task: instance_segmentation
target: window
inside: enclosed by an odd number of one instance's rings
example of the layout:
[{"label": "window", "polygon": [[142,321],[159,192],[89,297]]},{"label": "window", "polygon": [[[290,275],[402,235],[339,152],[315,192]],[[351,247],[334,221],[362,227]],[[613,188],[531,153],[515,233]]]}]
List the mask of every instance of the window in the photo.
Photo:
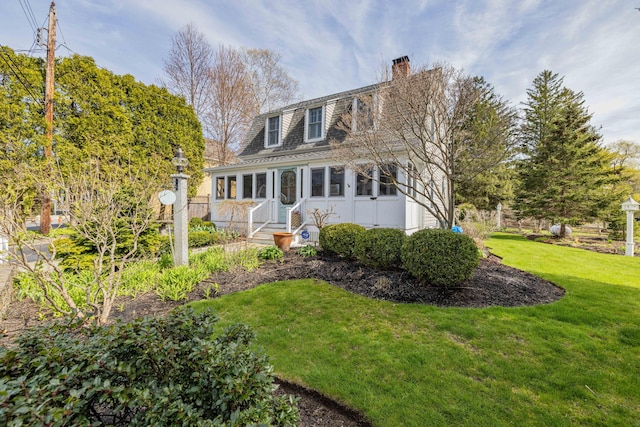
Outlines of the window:
[{"label": "window", "polygon": [[236,176],[231,176],[227,177],[227,198],[231,199],[235,199],[236,197],[236,184],[237,186],[236,180]]},{"label": "window", "polygon": [[372,130],[374,126],[374,118],[373,111],[374,99],[372,95],[367,95],[356,99],[355,98],[354,118],[353,129],[356,131]]},{"label": "window", "polygon": [[311,169],[311,197],[324,197],[324,184],[325,168],[319,168],[317,169]]},{"label": "window", "polygon": [[330,167],[330,176],[329,197],[344,196],[344,167]]},{"label": "window", "polygon": [[244,175],[242,176],[243,182],[243,198],[245,199],[249,199],[253,197],[253,176],[254,175],[250,174],[248,175]]},{"label": "window", "polygon": [[216,180],[216,199],[224,199],[225,197],[225,178],[223,177],[217,177]]},{"label": "window", "polygon": [[256,193],[255,198],[266,198],[266,190],[267,180],[266,173],[260,173],[256,174]]},{"label": "window", "polygon": [[307,117],[306,140],[309,141],[322,139],[323,135],[323,106],[307,110]]},{"label": "window", "polygon": [[373,170],[369,170],[365,175],[359,173],[356,178],[356,196],[372,196],[373,192],[373,181],[371,178]]},{"label": "window", "polygon": [[417,169],[413,163],[409,162],[407,169],[407,194],[414,198],[417,197],[417,189],[418,181],[417,179],[418,173]]},{"label": "window", "polygon": [[274,117],[267,118],[266,131],[266,146],[268,147],[280,145],[280,119],[279,115]]},{"label": "window", "polygon": [[398,173],[397,170],[397,166],[393,164],[386,164],[381,167],[379,175],[379,188],[378,195],[381,196],[397,195],[397,187],[392,183],[397,182]]}]

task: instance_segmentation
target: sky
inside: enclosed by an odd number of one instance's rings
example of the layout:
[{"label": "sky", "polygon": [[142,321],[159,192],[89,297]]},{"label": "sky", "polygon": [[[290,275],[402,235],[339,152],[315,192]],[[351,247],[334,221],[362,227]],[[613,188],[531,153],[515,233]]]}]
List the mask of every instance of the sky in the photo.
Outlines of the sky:
[{"label": "sky", "polygon": [[[97,64],[118,74],[130,74],[145,84],[157,84],[163,75],[163,60],[167,58],[173,36],[189,23],[193,23],[212,45],[270,49],[282,55],[282,63],[292,77],[298,81],[305,100],[365,86],[378,81],[382,64],[390,64],[393,58],[408,55],[414,67],[443,61],[472,75],[483,76],[506,99],[516,106],[521,105],[533,80],[541,71],[548,69],[564,77],[565,87],[584,93],[586,104],[593,115],[592,124],[600,128],[604,144],[624,139],[640,143],[640,10],[640,0],[263,0],[57,0],[56,5],[58,24],[58,57],[76,53],[93,57]],[[50,0],[0,0],[0,45],[42,56],[44,52],[34,44],[36,27],[46,27]]]}]

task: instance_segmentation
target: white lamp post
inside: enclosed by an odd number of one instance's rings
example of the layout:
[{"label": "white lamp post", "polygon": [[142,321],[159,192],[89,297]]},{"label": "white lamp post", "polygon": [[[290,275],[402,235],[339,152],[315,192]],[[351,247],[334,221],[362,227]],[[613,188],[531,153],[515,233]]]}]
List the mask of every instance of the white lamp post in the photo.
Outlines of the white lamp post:
[{"label": "white lamp post", "polygon": [[175,245],[174,266],[188,265],[188,217],[187,194],[187,180],[189,176],[183,173],[185,167],[190,163],[179,146],[174,158],[170,161],[176,167],[177,173],[170,176],[174,179],[174,185],[176,193],[176,201],[174,205],[174,225]]},{"label": "white lamp post", "polygon": [[499,230],[501,227],[501,214],[502,206],[500,202],[499,201],[496,207],[497,215],[497,229]]},{"label": "white lamp post", "polygon": [[634,256],[635,243],[634,242],[634,212],[639,209],[639,203],[634,200],[630,195],[629,197],[622,205],[622,210],[626,212],[627,216],[626,239],[626,245],[625,256]]}]

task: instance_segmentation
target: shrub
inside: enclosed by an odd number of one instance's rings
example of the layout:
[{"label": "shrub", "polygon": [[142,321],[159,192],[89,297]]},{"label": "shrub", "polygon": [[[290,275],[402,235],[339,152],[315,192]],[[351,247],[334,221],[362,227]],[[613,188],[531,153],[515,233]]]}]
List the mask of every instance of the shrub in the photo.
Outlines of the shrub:
[{"label": "shrub", "polygon": [[365,264],[378,268],[385,269],[400,265],[401,261],[401,250],[406,236],[404,232],[398,229],[386,228],[379,228],[377,229],[369,229],[360,234],[356,242],[355,249],[355,254],[359,260]]},{"label": "shrub", "polygon": [[188,246],[193,248],[194,247],[200,247],[207,246],[213,244],[213,234],[207,231],[197,231],[193,232],[188,232]]},{"label": "shrub", "polygon": [[255,334],[244,325],[232,325],[221,332],[215,326],[218,317],[208,311],[197,313],[188,308],[178,308],[165,317],[138,319],[126,324],[120,323],[108,327],[75,329],[68,326],[54,325],[27,331],[17,341],[17,349],[0,348],[0,425],[126,425],[130,426],[173,425],[296,425],[298,416],[293,396],[274,397],[273,370],[265,355],[252,349]]},{"label": "shrub", "polygon": [[283,258],[284,254],[282,250],[275,245],[271,245],[263,248],[259,250],[258,254],[258,258],[264,260],[279,260]]},{"label": "shrub", "polygon": [[215,224],[209,221],[207,221],[197,217],[196,217],[189,219],[189,228],[200,227],[212,228],[214,229],[216,228]]},{"label": "shrub", "polygon": [[319,233],[319,242],[323,250],[343,257],[350,258],[354,256],[354,249],[356,241],[359,235],[365,231],[365,228],[359,225],[351,223],[341,223],[326,226],[321,229]]},{"label": "shrub", "polygon": [[317,251],[315,247],[311,245],[306,245],[302,247],[301,247],[297,250],[297,254],[304,257],[312,257],[317,255]]},{"label": "shrub", "polygon": [[192,291],[199,282],[205,279],[209,276],[209,272],[202,266],[193,266],[192,268],[186,265],[182,265],[174,268],[165,270],[160,278],[156,288],[156,292],[163,301],[167,300],[177,301],[186,299],[188,293]]},{"label": "shrub", "polygon": [[465,280],[471,276],[479,261],[479,251],[471,238],[465,235],[452,232],[448,230],[434,229],[426,229],[417,232],[407,238],[402,248],[402,259],[403,267],[416,278],[437,286],[453,286]]}]

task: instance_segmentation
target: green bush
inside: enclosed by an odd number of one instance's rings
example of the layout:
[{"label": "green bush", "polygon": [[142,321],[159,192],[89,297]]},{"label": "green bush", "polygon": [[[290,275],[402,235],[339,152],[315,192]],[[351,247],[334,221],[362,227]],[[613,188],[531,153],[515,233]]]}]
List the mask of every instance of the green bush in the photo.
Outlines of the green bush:
[{"label": "green bush", "polygon": [[365,228],[359,225],[351,223],[341,223],[339,224],[334,224],[321,228],[319,234],[319,242],[323,250],[346,258],[353,258],[355,245],[359,235],[365,231]]},{"label": "green bush", "polygon": [[156,287],[156,292],[163,301],[167,300],[177,301],[186,299],[188,294],[194,289],[197,284],[209,276],[209,272],[202,266],[197,265],[192,267],[184,265],[164,270]]},{"label": "green bush", "polygon": [[317,251],[315,247],[309,244],[302,247],[301,247],[297,250],[297,254],[304,257],[310,257],[317,256]]},{"label": "green bush", "polygon": [[179,308],[165,317],[138,319],[126,324],[120,323],[108,327],[72,329],[68,326],[54,325],[27,331],[18,339],[16,348],[0,348],[0,425],[10,426],[29,425],[116,425],[139,426],[270,425],[281,426],[297,424],[298,415],[293,396],[274,397],[273,370],[265,355],[254,350],[255,334],[244,325],[232,325],[221,332],[216,326],[217,317],[209,311],[198,313],[188,308]]},{"label": "green bush", "polygon": [[403,267],[416,278],[437,286],[453,286],[469,278],[479,263],[479,252],[474,242],[470,237],[447,230],[435,229],[426,229],[417,232],[407,238],[402,248],[402,259]]},{"label": "green bush", "polygon": [[406,236],[404,232],[398,229],[386,228],[379,228],[377,229],[369,229],[360,234],[356,242],[355,249],[355,254],[359,260],[365,264],[378,268],[385,269],[401,265],[401,250]]},{"label": "green bush", "polygon": [[63,237],[53,240],[52,245],[55,252],[55,257],[60,260],[60,266],[67,271],[77,272],[93,268],[93,261],[96,257],[92,246],[85,241],[78,238],[75,233],[70,237]]},{"label": "green bush", "polygon": [[194,232],[188,232],[188,246],[193,248],[198,247],[208,246],[213,244],[213,234],[209,232],[205,231],[198,231]]},{"label": "green bush", "polygon": [[215,230],[216,227],[214,223],[202,219],[197,217],[196,217],[189,219],[189,228],[199,227],[208,228],[212,228]]},{"label": "green bush", "polygon": [[259,250],[258,254],[258,258],[264,260],[279,260],[283,258],[284,254],[282,250],[275,245],[271,245],[263,248]]}]

